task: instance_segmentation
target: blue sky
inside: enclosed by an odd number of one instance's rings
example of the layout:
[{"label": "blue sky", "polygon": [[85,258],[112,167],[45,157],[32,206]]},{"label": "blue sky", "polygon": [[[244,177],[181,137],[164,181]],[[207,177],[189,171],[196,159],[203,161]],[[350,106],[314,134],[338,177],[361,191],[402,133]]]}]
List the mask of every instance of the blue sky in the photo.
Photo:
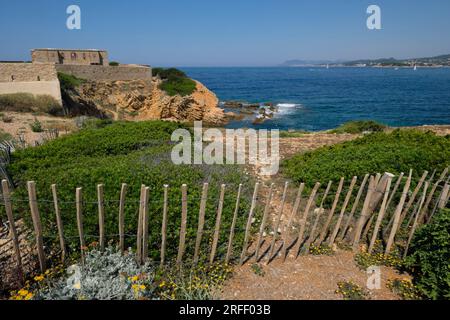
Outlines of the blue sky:
[{"label": "blue sky", "polygon": [[[163,66],[257,66],[276,65],[290,59],[345,59],[392,57],[400,58],[426,56],[450,53],[450,42],[447,34],[450,29],[450,1],[446,0],[231,0],[224,1],[208,0],[130,0],[126,1],[110,0],[51,0],[27,1],[23,0],[7,1],[3,0],[0,6],[0,60],[28,60],[31,48],[51,47],[108,49],[110,58],[125,63],[139,63]],[[366,9],[371,4],[380,5],[382,12],[382,30],[371,31],[366,28]],[[71,30],[66,29],[66,7],[71,4],[80,5],[82,13],[82,30]]]}]

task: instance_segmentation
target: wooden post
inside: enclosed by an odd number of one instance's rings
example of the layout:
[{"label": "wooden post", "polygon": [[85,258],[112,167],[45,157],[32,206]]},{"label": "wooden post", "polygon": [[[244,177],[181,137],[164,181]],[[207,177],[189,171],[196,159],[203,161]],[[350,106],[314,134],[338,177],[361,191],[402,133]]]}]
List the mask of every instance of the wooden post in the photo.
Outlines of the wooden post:
[{"label": "wooden post", "polygon": [[137,241],[136,245],[137,249],[136,250],[136,254],[137,262],[142,265],[142,241],[143,221],[143,205],[145,189],[145,185],[141,185],[140,196],[139,207],[138,218],[137,237]]},{"label": "wooden post", "polygon": [[357,223],[354,236],[353,243],[353,249],[355,252],[358,248],[359,242],[363,228],[367,220],[369,213],[368,211],[372,193],[373,193],[374,183],[375,185],[375,180],[373,176],[371,176],[370,179],[369,185],[363,207],[361,213],[361,215]]},{"label": "wooden post", "polygon": [[447,183],[444,187],[439,200],[438,205],[438,209],[444,209],[447,203],[447,201],[449,194],[449,189],[450,185],[448,184]]},{"label": "wooden post", "polygon": [[51,186],[53,199],[54,207],[56,218],[58,233],[59,239],[62,255],[62,262],[64,263],[65,259],[67,255],[64,237],[63,225],[60,213],[59,204],[57,194],[57,188],[56,184],[52,184]]},{"label": "wooden post", "polygon": [[177,262],[176,260],[177,265],[181,265],[185,249],[186,232],[187,224],[187,185],[183,184],[181,189],[182,191],[182,211],[181,224],[180,235],[179,248],[177,258]]},{"label": "wooden post", "polygon": [[434,194],[438,186],[444,179],[448,172],[449,168],[447,167],[442,173],[438,180],[436,181],[431,190],[422,209],[421,215],[419,216],[419,220],[418,222],[419,224],[424,222],[425,216],[429,206],[432,200]]},{"label": "wooden post", "polygon": [[144,191],[143,208],[143,224],[142,222],[143,227],[142,236],[143,236],[142,245],[142,262],[144,263],[147,261],[148,257],[148,253],[149,231],[149,192],[150,188],[146,187]]},{"label": "wooden post", "polygon": [[316,234],[316,230],[321,216],[323,212],[324,211],[323,206],[331,188],[332,182],[333,181],[329,181],[321,201],[321,203],[319,207],[312,227],[310,233],[310,235],[307,240],[305,244],[305,252],[309,252],[310,247],[311,245],[315,240]]},{"label": "wooden post", "polygon": [[200,249],[205,219],[205,210],[207,202],[208,190],[208,183],[204,183],[203,186],[201,200],[199,212],[198,225],[196,240],[195,246],[194,259],[193,261],[195,266],[198,262]]},{"label": "wooden post", "polygon": [[429,186],[429,182],[425,182],[424,190],[418,206],[416,212],[413,212],[414,220],[408,239],[406,247],[404,252],[403,259],[405,259],[407,255],[409,248],[411,242],[418,224],[418,220],[421,209],[425,201],[427,190]]},{"label": "wooden post", "polygon": [[424,182],[428,174],[428,171],[424,171],[424,172],[416,187],[413,192],[413,193],[410,198],[402,213],[400,220],[399,225],[401,225],[405,218],[409,210],[414,202],[416,197]]},{"label": "wooden post", "polygon": [[76,188],[76,206],[77,224],[79,236],[82,261],[84,262],[84,252],[86,248],[85,244],[84,235],[83,223],[82,204],[82,188]]},{"label": "wooden post", "polygon": [[46,264],[43,243],[42,229],[41,222],[37,202],[35,183],[34,181],[29,181],[27,184],[29,198],[29,202],[33,223],[36,239],[36,243],[41,272],[45,272],[46,268]]},{"label": "wooden post", "polygon": [[211,265],[214,261],[215,256],[219,239],[220,233],[220,229],[222,212],[223,208],[225,191],[226,186],[227,185],[223,184],[221,185],[221,189],[218,207],[216,218],[215,228],[214,233],[210,258],[210,263]]},{"label": "wooden post", "polygon": [[161,232],[162,236],[161,245],[161,260],[160,265],[162,268],[165,262],[165,255],[167,234],[168,204],[168,186],[169,188],[168,184],[164,185],[164,197],[162,225]]},{"label": "wooden post", "polygon": [[350,214],[344,227],[341,232],[340,237],[339,235],[339,240],[343,240],[346,234],[346,232],[349,226],[358,206],[361,197],[368,180],[369,176],[370,175],[366,174],[359,189],[356,197],[351,210]]},{"label": "wooden post", "polygon": [[227,264],[229,263],[232,252],[232,245],[234,236],[235,228],[237,217],[237,215],[239,211],[240,200],[242,188],[242,184],[239,184],[235,207],[233,218],[230,230],[229,238],[225,263]]},{"label": "wooden post", "polygon": [[333,232],[329,240],[328,246],[332,246],[333,245],[337,235],[343,218],[345,213],[345,211],[349,202],[355,185],[357,180],[357,176],[354,176],[352,180],[348,191],[343,204],[338,220],[336,224]]},{"label": "wooden post", "polygon": [[340,180],[338,187],[332,207],[329,213],[320,235],[318,242],[318,246],[320,246],[323,241],[324,241],[326,236],[332,219],[338,203],[339,202],[340,194],[341,194],[344,182],[344,178],[343,176]]},{"label": "wooden post", "polygon": [[398,229],[401,215],[402,211],[410,185],[412,176],[412,171],[411,169],[408,179],[406,183],[399,203],[394,214],[394,220],[390,235],[389,236],[386,247],[385,252],[386,255],[390,253],[391,248],[394,242],[395,236]]},{"label": "wooden post", "polygon": [[21,283],[24,279],[24,276],[21,256],[20,251],[20,246],[19,239],[14,219],[12,210],[12,206],[9,188],[7,180],[2,180],[2,188],[6,214],[8,219],[11,232],[14,249],[16,257],[17,267]]},{"label": "wooden post", "polygon": [[259,233],[256,245],[255,254],[255,262],[259,262],[259,252],[262,241],[264,231],[266,223],[267,218],[270,210],[270,206],[273,194],[274,183],[271,183],[268,195],[266,202],[265,208],[260,226]]},{"label": "wooden post", "polygon": [[273,231],[273,236],[270,248],[268,257],[267,262],[270,262],[271,259],[273,254],[274,246],[275,248],[276,239],[279,227],[280,227],[281,217],[283,213],[286,197],[287,190],[288,188],[289,182],[285,182],[285,185],[283,193],[281,205],[279,214],[278,215],[277,220],[274,226]]},{"label": "wooden post", "polygon": [[393,176],[389,176],[388,179],[383,199],[377,219],[375,224],[371,240],[368,251],[369,255],[370,254],[372,253],[379,230],[380,227],[385,214],[388,200],[389,193],[392,181]]},{"label": "wooden post", "polygon": [[287,224],[284,231],[282,254],[284,261],[286,258],[287,251],[289,236],[289,234],[293,219],[297,214],[299,206],[300,206],[302,193],[304,189],[305,184],[301,183],[298,189],[297,195],[295,201],[292,211]]},{"label": "wooden post", "polygon": [[395,184],[390,196],[386,205],[386,211],[389,208],[390,204],[398,189],[404,176],[404,174],[405,173],[401,172]]},{"label": "wooden post", "polygon": [[123,183],[121,187],[120,197],[119,208],[119,246],[122,254],[124,253],[125,249],[125,225],[124,221],[125,219],[124,217],[125,201],[127,186],[127,184]]},{"label": "wooden post", "polygon": [[305,228],[308,215],[312,205],[315,199],[317,191],[320,187],[320,183],[318,182],[317,182],[312,190],[309,198],[307,203],[302,217],[300,223],[300,228],[297,242],[295,251],[295,257],[298,257],[301,247],[303,239],[303,236]]},{"label": "wooden post", "polygon": [[104,227],[105,222],[104,203],[104,185],[102,184],[98,184],[97,187],[98,204],[99,224],[99,240],[100,250],[104,252],[105,244],[105,225]]},{"label": "wooden post", "polygon": [[259,182],[256,182],[255,185],[251,205],[247,222],[246,227],[244,239],[243,248],[241,253],[240,260],[239,264],[242,265],[246,256],[249,238],[252,221],[254,212],[256,205],[257,198],[259,186]]}]

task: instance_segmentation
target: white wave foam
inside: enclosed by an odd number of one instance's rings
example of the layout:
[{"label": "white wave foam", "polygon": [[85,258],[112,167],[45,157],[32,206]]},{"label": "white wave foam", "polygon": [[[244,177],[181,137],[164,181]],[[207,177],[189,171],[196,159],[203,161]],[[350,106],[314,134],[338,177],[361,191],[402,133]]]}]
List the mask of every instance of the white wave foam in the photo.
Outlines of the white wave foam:
[{"label": "white wave foam", "polygon": [[295,108],[302,107],[302,105],[301,104],[285,103],[280,103],[276,105],[277,107],[282,108]]}]

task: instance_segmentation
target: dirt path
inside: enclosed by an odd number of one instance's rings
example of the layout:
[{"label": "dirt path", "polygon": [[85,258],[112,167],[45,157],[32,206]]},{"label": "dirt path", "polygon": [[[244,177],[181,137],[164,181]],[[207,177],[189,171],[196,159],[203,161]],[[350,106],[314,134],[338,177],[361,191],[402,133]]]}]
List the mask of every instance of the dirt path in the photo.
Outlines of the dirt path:
[{"label": "dirt path", "polygon": [[[331,256],[301,255],[295,259],[291,252],[285,262],[279,258],[273,260],[270,264],[266,265],[264,257],[258,265],[262,272],[255,272],[255,262],[253,257],[243,265],[236,268],[234,276],[228,281],[223,289],[221,299],[236,299],[259,300],[267,299],[322,300],[328,300],[343,299],[336,293],[338,281],[352,281],[356,283],[362,288],[366,288],[367,274],[356,265],[353,252],[338,250]],[[294,155],[321,147],[355,139],[360,135],[344,134],[339,135],[323,133],[315,133],[293,138],[280,138],[280,156],[282,160]],[[286,178],[280,174],[269,177],[259,175],[259,165],[247,167],[249,173],[262,182],[261,196],[259,205],[263,207],[266,200],[266,195],[270,184],[275,182],[275,189],[268,224],[273,225],[280,211],[282,194]],[[377,290],[366,290],[368,294],[367,299],[384,300],[399,299],[386,286],[387,280],[401,277],[406,279],[408,275],[400,275],[393,268],[381,267],[381,288]],[[297,185],[291,183],[281,218],[281,226],[286,224],[290,216],[295,199]],[[416,129],[433,131],[439,135],[445,135],[450,134],[450,126],[423,126]],[[270,234],[265,234],[265,242],[271,242]],[[278,248],[283,241],[278,240],[277,244]],[[279,228],[279,233],[284,228]],[[248,252],[253,252],[251,247]]]},{"label": "dirt path", "polygon": [[[334,300],[342,299],[341,295],[336,294],[338,281],[351,281],[366,289],[367,276],[366,272],[358,268],[353,260],[353,253],[346,251],[337,251],[334,256],[299,256],[296,260],[291,256],[284,262],[280,259],[273,260],[268,266],[263,262],[258,264],[262,271],[257,274],[252,267],[255,262],[249,262],[235,269],[235,273],[223,289],[222,299],[253,300]],[[367,299],[382,300],[392,300],[399,298],[386,287],[387,280],[407,276],[401,276],[391,268],[381,267],[381,288],[377,290],[367,290]]]}]

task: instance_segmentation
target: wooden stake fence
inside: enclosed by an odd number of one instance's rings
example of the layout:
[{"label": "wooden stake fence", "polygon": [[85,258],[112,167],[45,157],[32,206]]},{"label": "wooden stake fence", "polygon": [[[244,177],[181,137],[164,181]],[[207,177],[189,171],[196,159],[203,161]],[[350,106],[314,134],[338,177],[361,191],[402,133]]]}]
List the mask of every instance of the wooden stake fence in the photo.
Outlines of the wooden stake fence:
[{"label": "wooden stake fence", "polygon": [[[352,240],[351,244],[356,252],[362,240],[369,242],[367,251],[372,254],[384,221],[392,220],[392,227],[387,230],[388,236],[384,254],[390,254],[400,229],[408,231],[408,240],[400,239],[405,246],[404,256],[405,258],[417,227],[431,218],[436,210],[444,208],[448,202],[450,194],[449,180],[445,179],[448,172],[447,168],[434,183],[425,170],[413,192],[409,193],[412,180],[412,171],[410,171],[399,200],[392,215],[388,214],[389,204],[398,198],[393,194],[401,185],[403,174],[398,177],[392,190],[394,176],[386,173],[373,176],[365,175],[354,201],[350,204],[357,181],[357,177],[353,177],[346,192],[345,198],[340,202],[345,180],[341,178],[330,209],[325,210],[324,205],[333,184],[330,180],[323,194],[317,193],[321,185],[318,181],[308,196],[301,197],[305,187],[303,183],[299,185],[294,202],[286,221],[282,220],[287,203],[289,188],[289,182],[284,183],[281,201],[274,214],[271,214],[275,189],[274,184],[270,185],[265,199],[263,215],[257,229],[256,240],[251,244],[251,232],[258,203],[259,183],[255,184],[245,227],[245,233],[239,263],[244,264],[250,247],[254,246],[254,261],[259,262],[267,253],[266,262],[270,263],[276,256],[277,243],[281,243],[281,258],[285,260],[291,247],[296,258],[303,250],[308,253],[312,242],[319,246],[326,240],[329,247],[337,241],[345,241],[346,230],[352,230]],[[239,217],[243,189],[243,185],[239,184],[234,204],[230,229],[226,231],[226,254],[218,255],[225,203],[227,185],[221,184],[214,226],[209,251],[209,264],[223,258],[226,264],[232,261],[235,233],[238,228],[243,229],[237,222]],[[136,254],[138,263],[145,263],[149,257],[149,229],[152,222],[149,209],[150,189],[141,184],[136,237]],[[46,266],[42,228],[35,183],[31,181],[27,183],[28,199],[33,225],[40,270],[44,273]],[[14,222],[11,198],[7,181],[2,180],[2,189],[6,213],[9,223],[17,268],[21,274],[23,270],[18,234]],[[180,267],[184,258],[188,239],[187,228],[188,206],[187,185],[183,184],[181,188],[181,208],[179,240],[176,264]],[[204,230],[209,184],[203,184],[198,214],[198,223],[194,251],[193,264],[197,264],[201,255],[201,246]],[[169,210],[169,186],[164,184],[163,189],[161,234],[160,265],[162,267],[167,263],[167,234]],[[67,259],[68,254],[56,184],[54,183],[51,187],[55,217],[62,260]],[[80,247],[83,263],[86,247],[83,226],[83,188],[75,188],[76,220]],[[99,183],[97,190],[99,244],[100,250],[104,250],[107,237],[105,228],[104,185]],[[125,212],[127,184],[121,184],[118,216],[119,246],[121,253],[125,251]],[[355,223],[353,218],[357,213],[360,200],[365,191],[365,199]],[[297,227],[295,240],[288,237],[295,222]],[[408,215],[411,210],[412,226],[402,222]],[[316,199],[321,196],[321,203],[316,208]],[[327,217],[318,231],[322,216]],[[350,213],[346,214],[347,208],[352,205]],[[340,212],[335,215],[338,205]],[[270,227],[271,233],[265,233]],[[416,201],[420,192],[420,199]],[[303,207],[303,200],[307,200]]]}]

